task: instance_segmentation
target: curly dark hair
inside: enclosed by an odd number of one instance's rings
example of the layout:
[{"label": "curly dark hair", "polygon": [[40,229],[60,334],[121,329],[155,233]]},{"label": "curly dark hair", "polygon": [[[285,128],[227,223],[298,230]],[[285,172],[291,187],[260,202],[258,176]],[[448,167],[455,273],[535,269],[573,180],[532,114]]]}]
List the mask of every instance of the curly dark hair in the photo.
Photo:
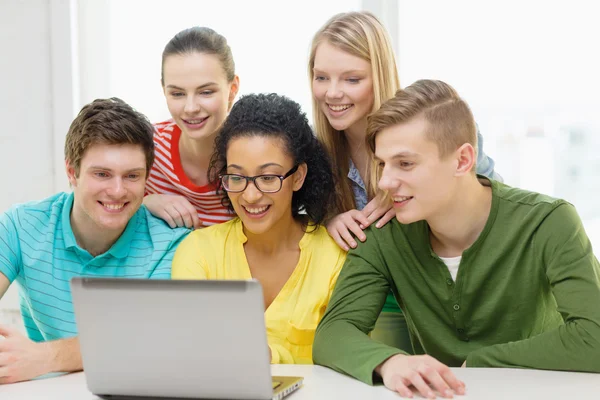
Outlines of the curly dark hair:
[{"label": "curly dark hair", "polygon": [[215,148],[209,168],[209,180],[217,186],[217,191],[222,197],[222,204],[233,211],[233,207],[223,187],[219,176],[226,173],[227,160],[226,155],[229,143],[236,138],[257,136],[278,138],[284,141],[286,150],[296,164],[306,163],[307,167],[307,174],[302,188],[294,193],[292,199],[292,212],[294,219],[301,221],[305,225],[321,225],[331,205],[334,190],[331,164],[328,156],[314,134],[300,105],[287,97],[272,93],[270,94],[252,94],[241,97],[234,105],[219,134],[215,140]]}]

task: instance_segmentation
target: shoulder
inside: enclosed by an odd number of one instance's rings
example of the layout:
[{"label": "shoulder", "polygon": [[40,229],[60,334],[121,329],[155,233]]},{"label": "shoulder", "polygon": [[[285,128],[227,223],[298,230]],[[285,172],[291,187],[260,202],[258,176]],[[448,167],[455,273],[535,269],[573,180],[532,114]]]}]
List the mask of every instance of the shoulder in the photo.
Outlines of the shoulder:
[{"label": "shoulder", "polygon": [[3,219],[11,219],[15,224],[15,226],[19,226],[26,222],[38,226],[49,226],[51,221],[57,221],[62,213],[64,205],[69,199],[71,194],[65,192],[61,192],[42,200],[33,201],[24,203],[16,204],[9,208],[3,215]]},{"label": "shoulder", "polygon": [[155,131],[154,132],[154,138],[155,144],[161,148],[165,146],[170,148],[170,144],[173,140],[177,140],[181,132],[179,128],[175,122],[171,119],[166,121],[154,124]]},{"label": "shoulder", "polygon": [[344,261],[347,253],[337,245],[337,243],[331,238],[324,225],[319,225],[317,228],[311,231],[314,228],[309,227],[307,232],[301,242],[302,247],[306,246],[306,247],[311,253],[311,258],[319,260],[325,264],[329,265],[339,263]]},{"label": "shoulder", "polygon": [[164,122],[154,123],[153,125],[155,129],[155,135],[159,135],[159,136],[172,134],[174,132],[178,131],[179,129],[177,125],[173,119],[168,119],[170,120],[162,121]]},{"label": "shoulder", "polygon": [[207,252],[211,252],[217,249],[222,249],[225,245],[231,241],[236,241],[243,240],[239,237],[239,233],[241,222],[236,217],[235,219],[219,224],[212,225],[208,227],[194,230],[187,237],[184,241],[187,245],[191,244],[195,247],[200,248]]},{"label": "shoulder", "polygon": [[497,181],[491,181],[493,195],[499,202],[500,207],[507,208],[513,213],[516,218],[522,213],[530,215],[535,214],[542,218],[551,213],[557,208],[563,205],[573,206],[565,200],[543,194],[513,187]]},{"label": "shoulder", "polygon": [[140,220],[139,224],[143,225],[145,229],[139,229],[135,232],[138,234],[148,235],[156,246],[159,242],[165,245],[157,247],[170,247],[174,244],[178,243],[187,236],[191,231],[187,228],[172,228],[163,220],[152,215],[144,205],[142,205],[136,214]]}]

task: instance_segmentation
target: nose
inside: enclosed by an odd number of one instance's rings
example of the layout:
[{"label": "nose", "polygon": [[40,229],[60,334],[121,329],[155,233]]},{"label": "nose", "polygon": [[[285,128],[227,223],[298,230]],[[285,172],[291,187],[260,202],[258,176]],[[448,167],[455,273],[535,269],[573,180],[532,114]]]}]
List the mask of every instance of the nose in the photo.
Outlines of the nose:
[{"label": "nose", "polygon": [[110,196],[114,198],[119,198],[124,197],[127,192],[123,180],[119,177],[115,177],[112,181],[111,179],[111,184],[107,191]]},{"label": "nose", "polygon": [[194,114],[192,113],[197,113],[200,109],[200,105],[194,95],[190,96],[187,96],[185,105],[184,110],[185,113]]},{"label": "nose", "polygon": [[334,100],[340,99],[342,98],[344,94],[340,87],[339,83],[332,81],[331,80],[327,88],[326,94],[326,98]]},{"label": "nose", "polygon": [[399,181],[391,175],[389,171],[385,168],[381,171],[381,176],[379,180],[378,185],[379,189],[392,192],[396,190],[399,185]]},{"label": "nose", "polygon": [[254,182],[249,182],[248,185],[244,191],[242,195],[245,201],[251,204],[257,202],[264,195],[261,191],[257,189]]}]

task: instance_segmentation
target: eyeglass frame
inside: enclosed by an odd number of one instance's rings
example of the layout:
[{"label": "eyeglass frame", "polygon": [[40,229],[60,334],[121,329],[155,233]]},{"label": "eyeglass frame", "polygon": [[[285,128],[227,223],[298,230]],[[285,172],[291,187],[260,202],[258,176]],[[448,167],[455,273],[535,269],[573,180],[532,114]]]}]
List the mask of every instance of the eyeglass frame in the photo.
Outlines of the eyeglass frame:
[{"label": "eyeglass frame", "polygon": [[[270,194],[279,192],[283,187],[283,181],[295,173],[301,164],[297,164],[284,175],[270,174],[264,174],[253,176],[247,176],[239,174],[225,174],[219,175],[220,182],[223,189],[224,190],[229,193],[241,193],[245,191],[250,183],[252,182],[257,190],[263,193]],[[279,178],[280,182],[280,186],[278,190],[274,191],[264,191],[256,184],[255,180],[262,177],[270,177]],[[246,183],[243,189],[239,190],[228,190],[225,186],[223,179],[230,176],[234,176],[244,178]]]}]

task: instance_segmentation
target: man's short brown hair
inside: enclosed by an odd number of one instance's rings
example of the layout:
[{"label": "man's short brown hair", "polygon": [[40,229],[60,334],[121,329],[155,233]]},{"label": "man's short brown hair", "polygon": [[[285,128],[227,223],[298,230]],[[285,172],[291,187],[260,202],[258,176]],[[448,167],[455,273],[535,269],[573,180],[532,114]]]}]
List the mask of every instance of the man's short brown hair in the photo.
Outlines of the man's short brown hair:
[{"label": "man's short brown hair", "polygon": [[146,157],[146,178],[154,161],[154,147],[153,138],[154,128],[146,116],[136,111],[121,99],[113,97],[109,99],[98,99],[84,106],[72,123],[66,136],[64,152],[66,161],[74,168],[76,176],[78,177],[82,159],[86,151],[94,145],[99,144],[117,145],[124,144],[140,145]]},{"label": "man's short brown hair", "polygon": [[426,138],[437,144],[441,158],[447,156],[466,143],[471,144],[477,152],[477,130],[471,110],[466,103],[450,85],[438,80],[419,80],[406,88],[398,91],[394,97],[387,101],[375,112],[368,117],[367,132],[367,140],[371,151],[375,152],[375,139],[377,134],[386,128],[404,123],[418,117],[423,117],[427,124]]}]

